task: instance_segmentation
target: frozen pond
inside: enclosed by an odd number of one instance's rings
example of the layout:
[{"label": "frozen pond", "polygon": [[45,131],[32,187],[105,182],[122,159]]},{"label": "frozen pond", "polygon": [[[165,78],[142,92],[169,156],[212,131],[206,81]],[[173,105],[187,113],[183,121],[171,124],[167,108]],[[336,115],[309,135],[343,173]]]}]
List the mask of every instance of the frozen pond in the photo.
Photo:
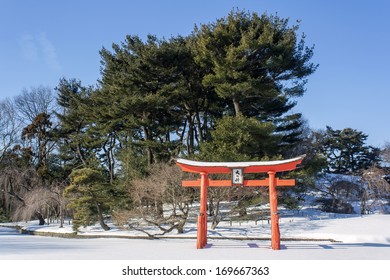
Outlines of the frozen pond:
[{"label": "frozen pond", "polygon": [[83,239],[71,239],[25,235],[21,235],[16,230],[0,227],[0,259],[7,260],[126,260],[170,260],[199,260],[203,259],[216,260],[303,260],[335,260],[339,259],[350,260],[362,260],[366,259],[377,260],[390,260],[390,243],[373,243],[369,242],[357,243],[342,242],[336,243],[329,242],[289,241],[282,242],[282,250],[278,251],[271,250],[269,241],[248,240],[244,241],[236,240],[218,240],[210,239],[207,248],[200,250],[195,249],[195,239],[158,239],[154,240],[136,239],[103,238]]}]

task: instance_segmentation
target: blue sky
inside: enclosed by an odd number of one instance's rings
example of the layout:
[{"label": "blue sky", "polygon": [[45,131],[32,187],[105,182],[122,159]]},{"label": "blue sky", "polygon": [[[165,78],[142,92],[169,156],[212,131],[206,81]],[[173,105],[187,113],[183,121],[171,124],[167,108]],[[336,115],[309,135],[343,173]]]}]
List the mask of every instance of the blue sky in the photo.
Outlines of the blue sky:
[{"label": "blue sky", "polygon": [[350,127],[364,132],[369,135],[368,144],[379,146],[390,141],[389,110],[390,92],[388,82],[390,78],[390,16],[390,1],[384,0],[363,1],[341,0],[314,1],[310,0],[243,0],[239,1],[227,0],[153,0],[68,0],[64,1],[44,0],[29,1],[13,0],[0,0],[0,100],[20,94],[23,88],[42,86],[55,87],[61,77],[80,79],[84,85],[94,85],[100,77],[100,60],[99,51],[104,47],[110,49],[112,43],[121,43],[127,34],[138,35],[143,38],[148,34],[155,34],[158,38],[190,34],[195,24],[214,22],[218,18],[226,16],[232,8],[246,9],[251,12],[277,14],[281,17],[290,19],[290,23],[294,24],[300,19],[300,31],[305,33],[307,46],[315,45],[313,62],[320,64],[319,69],[309,79],[305,95],[299,99],[295,111],[303,114],[313,129],[323,129],[328,125],[336,129]]}]

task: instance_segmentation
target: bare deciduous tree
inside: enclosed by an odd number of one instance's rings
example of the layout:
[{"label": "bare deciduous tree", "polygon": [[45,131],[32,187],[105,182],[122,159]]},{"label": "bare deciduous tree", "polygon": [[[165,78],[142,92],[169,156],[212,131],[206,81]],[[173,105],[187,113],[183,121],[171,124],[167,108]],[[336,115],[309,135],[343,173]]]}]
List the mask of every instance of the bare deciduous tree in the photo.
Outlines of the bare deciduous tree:
[{"label": "bare deciduous tree", "polygon": [[362,179],[366,183],[366,187],[362,195],[362,214],[373,211],[376,208],[380,208],[382,212],[387,214],[390,213],[390,209],[389,205],[390,199],[390,184],[385,180],[386,173],[383,169],[376,167],[372,167],[367,170],[363,172]]},{"label": "bare deciduous tree", "polygon": [[381,155],[382,161],[383,161],[387,163],[390,163],[390,142],[386,142],[384,146],[381,150],[380,157]]},{"label": "bare deciduous tree", "polygon": [[362,187],[361,186],[360,177],[356,176],[345,175],[337,174],[330,174],[323,177],[322,181],[315,183],[314,190],[318,191],[321,196],[322,197],[316,201],[322,206],[322,210],[328,212],[341,213],[345,213],[349,214],[354,212],[353,205],[349,202],[356,200],[358,200],[361,196]]},{"label": "bare deciduous tree", "polygon": [[7,150],[13,145],[17,144],[17,140],[18,128],[19,127],[14,106],[14,105],[9,99],[4,101],[0,101],[0,164],[1,164]]},{"label": "bare deciduous tree", "polygon": [[[62,227],[64,222],[64,216],[63,216],[65,205],[65,201],[63,195],[63,188],[59,186],[55,186],[51,188],[41,185],[26,193],[24,197],[24,204],[13,212],[11,218],[15,221],[23,220],[28,221],[32,219],[38,218],[40,222],[40,225],[46,224],[50,224],[54,219],[60,219],[60,227]],[[44,220],[46,217],[46,221]]]},{"label": "bare deciduous tree", "polygon": [[42,86],[32,87],[29,89],[31,90],[23,89],[21,94],[15,97],[15,104],[18,111],[22,120],[27,124],[33,122],[37,115],[44,113],[50,115],[54,111],[55,107],[55,97],[51,88]]},{"label": "bare deciduous tree", "polygon": [[[167,233],[175,229],[181,234],[189,214],[191,204],[193,203],[195,194],[194,190],[181,188],[181,174],[180,170],[177,166],[173,166],[166,164],[156,164],[151,167],[150,175],[142,179],[138,179],[133,181],[131,193],[134,205],[133,215],[138,217],[142,217],[143,221],[148,225],[152,225],[159,228],[163,234]],[[142,231],[151,236],[154,235],[147,232],[138,221],[132,222],[130,220],[129,224],[132,228]]]},{"label": "bare deciduous tree", "polygon": [[0,188],[2,192],[3,196],[2,198],[4,207],[7,215],[12,216],[15,211],[22,207],[26,207],[26,197],[27,193],[33,190],[33,189],[42,185],[42,181],[40,179],[37,175],[35,169],[31,168],[20,168],[11,166],[1,169],[0,170]]},{"label": "bare deciduous tree", "polygon": [[[65,201],[63,195],[64,185],[54,183],[51,185],[46,184],[39,176],[37,172],[34,168],[22,168],[11,166],[0,170],[0,185],[1,195],[0,200],[6,215],[10,217],[12,221],[18,221],[23,220],[28,221],[32,219],[40,219],[40,224],[49,223],[54,219],[59,219],[62,227],[64,221]],[[46,223],[44,220],[46,217]]]}]

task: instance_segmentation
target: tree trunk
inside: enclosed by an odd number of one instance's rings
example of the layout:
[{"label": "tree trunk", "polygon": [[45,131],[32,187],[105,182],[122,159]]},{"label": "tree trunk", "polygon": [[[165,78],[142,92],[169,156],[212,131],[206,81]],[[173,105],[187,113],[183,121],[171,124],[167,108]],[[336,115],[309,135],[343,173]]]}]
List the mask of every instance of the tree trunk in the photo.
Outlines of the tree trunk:
[{"label": "tree trunk", "polygon": [[44,225],[45,224],[45,220],[41,213],[37,213],[37,216],[39,221],[39,225]]},{"label": "tree trunk", "polygon": [[179,235],[180,234],[184,233],[184,226],[186,222],[186,218],[184,219],[185,218],[181,219],[180,218],[177,229]]},{"label": "tree trunk", "polygon": [[160,200],[155,200],[155,206],[156,214],[158,218],[163,218],[164,216],[163,206],[163,202]]},{"label": "tree trunk", "polygon": [[366,213],[366,209],[367,195],[367,191],[363,189],[361,192],[361,199],[360,197],[361,203],[360,202],[361,209],[361,215],[367,214]]},{"label": "tree trunk", "polygon": [[104,230],[106,231],[110,230],[110,227],[109,226],[105,224],[104,219],[101,208],[99,204],[99,203],[96,202],[97,211],[98,213],[98,217],[99,223]]},{"label": "tree trunk", "polygon": [[244,202],[245,197],[239,201],[237,206],[238,206],[239,217],[243,217],[247,215],[246,205],[245,200]]},{"label": "tree trunk", "polygon": [[214,214],[214,200],[212,195],[210,196],[209,197],[209,205],[208,203],[209,216],[213,216]]},{"label": "tree trunk", "polygon": [[236,96],[233,96],[233,101],[232,99],[234,107],[236,116],[240,116],[242,115],[241,108],[239,103],[239,99],[238,101]]},{"label": "tree trunk", "polygon": [[63,228],[64,226],[64,216],[62,207],[61,204],[59,208],[60,214],[59,212],[60,222],[60,228]]},{"label": "tree trunk", "polygon": [[218,200],[215,206],[215,210],[214,208],[215,211],[213,211],[212,223],[211,228],[212,229],[214,230],[216,228],[220,221],[219,212],[219,208],[220,204]]}]

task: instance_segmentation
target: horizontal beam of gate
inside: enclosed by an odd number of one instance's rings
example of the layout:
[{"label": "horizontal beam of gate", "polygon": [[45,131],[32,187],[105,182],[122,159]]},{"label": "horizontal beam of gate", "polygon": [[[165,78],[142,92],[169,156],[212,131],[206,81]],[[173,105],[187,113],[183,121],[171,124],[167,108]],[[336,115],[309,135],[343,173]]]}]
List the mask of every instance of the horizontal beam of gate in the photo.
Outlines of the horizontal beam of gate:
[{"label": "horizontal beam of gate", "polygon": [[[265,187],[269,186],[269,181],[268,179],[264,179],[262,180],[244,180],[243,185],[241,186],[248,187]],[[230,187],[234,186],[231,180],[213,180],[209,179],[208,182],[208,187]],[[295,179],[282,179],[276,178],[276,186],[280,187],[287,186],[294,186],[295,184]],[[184,180],[186,181],[182,181],[182,186],[185,187],[200,187],[201,185],[201,180]]]}]

